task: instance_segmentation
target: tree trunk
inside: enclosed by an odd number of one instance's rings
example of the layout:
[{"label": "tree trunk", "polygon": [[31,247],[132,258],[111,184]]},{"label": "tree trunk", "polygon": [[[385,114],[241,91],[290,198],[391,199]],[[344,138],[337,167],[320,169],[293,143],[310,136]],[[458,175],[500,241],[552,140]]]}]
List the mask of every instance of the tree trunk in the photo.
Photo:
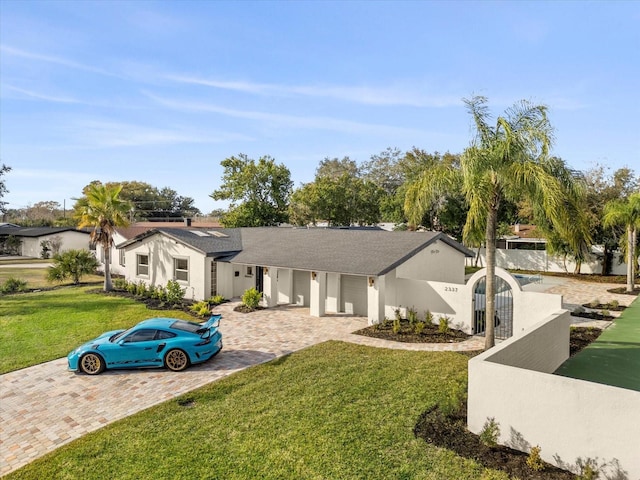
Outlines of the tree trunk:
[{"label": "tree trunk", "polygon": [[627,283],[626,292],[633,292],[634,288],[634,272],[635,250],[635,246],[634,229],[632,225],[628,225],[627,228]]},{"label": "tree trunk", "polygon": [[492,348],[495,344],[494,334],[495,326],[495,274],[496,260],[495,256],[496,252],[497,213],[497,208],[491,207],[488,213],[486,232],[486,263],[487,273],[486,277],[485,306],[485,350]]},{"label": "tree trunk", "polygon": [[112,282],[110,272],[110,255],[111,257],[110,245],[105,246],[103,243],[102,247],[103,247],[105,263],[104,264],[104,292],[108,292],[112,290]]}]

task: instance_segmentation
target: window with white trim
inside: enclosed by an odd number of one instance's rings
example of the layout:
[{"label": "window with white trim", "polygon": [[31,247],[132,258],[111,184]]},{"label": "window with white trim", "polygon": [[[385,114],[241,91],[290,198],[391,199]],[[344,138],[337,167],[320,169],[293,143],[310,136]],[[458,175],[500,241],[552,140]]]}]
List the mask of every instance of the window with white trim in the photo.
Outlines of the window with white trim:
[{"label": "window with white trim", "polygon": [[188,282],[189,280],[189,263],[187,258],[174,258],[174,279],[179,281]]},{"label": "window with white trim", "polygon": [[149,276],[149,255],[137,254],[136,274],[139,276]]},{"label": "window with white trim", "polygon": [[253,276],[253,266],[246,266],[246,270],[245,275],[246,276],[248,277]]},{"label": "window with white trim", "polygon": [[119,263],[121,266],[125,266],[125,252],[122,248],[118,250],[119,254]]}]

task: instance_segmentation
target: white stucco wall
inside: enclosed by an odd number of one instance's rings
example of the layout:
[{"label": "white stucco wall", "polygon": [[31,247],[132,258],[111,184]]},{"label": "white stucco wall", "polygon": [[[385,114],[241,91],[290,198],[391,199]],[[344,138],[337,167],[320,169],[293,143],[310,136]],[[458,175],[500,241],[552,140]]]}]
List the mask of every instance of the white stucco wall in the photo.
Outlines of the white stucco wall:
[{"label": "white stucco wall", "polygon": [[[188,258],[189,272],[189,281],[178,281],[185,290],[185,298],[196,300],[208,299],[210,295],[205,289],[207,270],[210,266],[204,255],[169,238],[161,235],[154,235],[127,248],[125,256],[126,268],[126,279],[135,282],[142,281],[149,285],[166,286],[167,282],[174,279],[173,264],[173,258]],[[149,255],[149,275],[137,275],[136,269],[137,265],[137,254]]]},{"label": "white stucco wall", "polygon": [[468,426],[471,431],[479,434],[488,418],[494,417],[500,428],[500,443],[527,452],[531,446],[540,445],[542,459],[554,465],[559,458],[565,465],[575,465],[577,458],[597,458],[601,462],[610,462],[616,458],[632,480],[640,477],[640,392],[550,374],[568,357],[569,313],[565,311],[548,318],[498,345],[492,349],[470,360],[468,389]]},{"label": "white stucco wall", "polygon": [[[507,269],[518,270],[530,270],[544,272],[565,272],[574,273],[576,263],[567,258],[565,263],[562,257],[558,256],[550,255],[544,250],[516,250],[496,249],[496,262],[497,266]],[[582,263],[580,273],[587,274],[600,274],[602,270],[601,261],[594,255],[589,255],[589,260]],[[620,253],[614,253],[611,273],[614,275],[626,275],[626,263],[619,263]],[[486,251],[483,247],[480,251],[481,265],[486,265]],[[473,265],[476,259],[467,259],[467,265]]]},{"label": "white stucco wall", "polygon": [[[111,258],[110,269],[110,273],[113,275],[121,275],[126,276],[127,272],[126,263],[126,255],[125,258],[125,265],[120,265],[120,250],[115,246],[126,241],[127,239],[117,232],[113,236],[114,243],[110,251]],[[101,245],[96,245],[96,257],[100,263],[98,270],[100,271],[104,271],[104,255],[102,251],[103,250]]]},{"label": "white stucco wall", "polygon": [[465,257],[462,253],[442,241],[437,241],[422,250],[402,264],[396,268],[396,277],[419,280],[433,280],[454,283],[464,283],[464,275]]}]

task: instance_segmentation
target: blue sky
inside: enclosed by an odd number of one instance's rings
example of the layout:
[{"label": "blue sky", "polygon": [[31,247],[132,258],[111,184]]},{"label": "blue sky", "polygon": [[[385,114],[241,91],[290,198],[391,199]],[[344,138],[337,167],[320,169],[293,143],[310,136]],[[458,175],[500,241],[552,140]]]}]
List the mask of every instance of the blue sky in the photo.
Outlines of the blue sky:
[{"label": "blue sky", "polygon": [[181,195],[193,197],[202,213],[225,205],[208,197],[220,184],[222,159],[242,152],[253,158],[268,154],[289,168],[296,186],[313,179],[315,169],[322,158],[348,156],[360,162],[389,147],[460,153],[469,143],[473,130],[461,98],[479,94],[487,96],[494,115],[523,98],[548,105],[556,138],[554,153],[582,171],[601,163],[613,169],[628,166],[640,170],[640,2],[427,2],[327,2],[113,1],[0,1],[0,160],[14,169],[5,176],[9,209],[49,200],[70,205],[89,181],[136,180],[173,188]]}]

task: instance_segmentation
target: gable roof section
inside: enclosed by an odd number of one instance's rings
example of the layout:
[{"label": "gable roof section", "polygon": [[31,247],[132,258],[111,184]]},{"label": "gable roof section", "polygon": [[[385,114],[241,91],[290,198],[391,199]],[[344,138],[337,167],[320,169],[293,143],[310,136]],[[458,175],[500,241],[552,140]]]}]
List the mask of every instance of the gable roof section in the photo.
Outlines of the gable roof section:
[{"label": "gable roof section", "polygon": [[193,228],[189,229],[179,228],[159,228],[147,230],[140,234],[116,246],[118,248],[125,248],[155,235],[161,234],[166,236],[201,253],[206,256],[215,257],[232,254],[241,250],[242,246],[239,229],[201,229]]},{"label": "gable roof section", "polygon": [[438,240],[442,241],[466,256],[473,256],[472,252],[442,233],[432,232],[400,232],[328,229],[288,229],[268,228],[242,228],[242,251],[227,260],[237,263],[252,265],[261,265],[306,270],[314,270],[350,274],[379,276],[388,272]]}]

